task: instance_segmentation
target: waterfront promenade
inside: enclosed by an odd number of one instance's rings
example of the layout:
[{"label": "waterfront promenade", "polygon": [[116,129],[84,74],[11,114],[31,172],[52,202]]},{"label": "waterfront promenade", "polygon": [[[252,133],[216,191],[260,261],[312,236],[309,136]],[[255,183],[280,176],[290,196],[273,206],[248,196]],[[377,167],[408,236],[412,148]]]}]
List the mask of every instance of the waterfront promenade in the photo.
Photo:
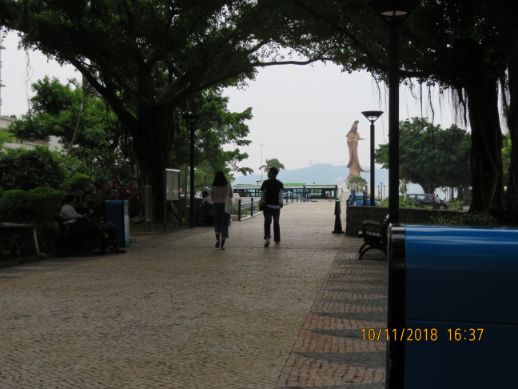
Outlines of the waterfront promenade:
[{"label": "waterfront promenade", "polygon": [[331,233],[334,225],[334,202],[289,203],[281,212],[282,244],[264,249],[262,238],[262,216],[231,224],[226,250],[215,250],[212,228],[203,227],[155,236],[138,237],[125,255],[97,257],[54,259],[0,270],[0,388],[108,388],[249,389],[267,388],[382,389],[384,380],[384,343],[363,341],[360,337],[360,328],[384,326],[386,311],[386,264],[381,253],[368,253],[365,261],[357,261],[358,239]]}]

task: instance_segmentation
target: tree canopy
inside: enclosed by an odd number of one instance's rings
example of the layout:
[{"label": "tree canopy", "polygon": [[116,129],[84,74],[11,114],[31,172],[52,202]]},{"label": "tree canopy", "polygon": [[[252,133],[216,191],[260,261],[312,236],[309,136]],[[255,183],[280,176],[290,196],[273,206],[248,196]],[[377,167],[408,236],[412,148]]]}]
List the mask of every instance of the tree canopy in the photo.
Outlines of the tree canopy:
[{"label": "tree canopy", "polygon": [[162,217],[164,195],[163,170],[167,165],[172,147],[178,139],[177,134],[181,114],[187,102],[200,92],[212,87],[242,81],[253,76],[255,67],[297,62],[285,58],[276,50],[287,35],[298,36],[294,41],[301,42],[303,35],[293,33],[297,25],[287,23],[285,16],[279,12],[275,0],[232,0],[222,1],[186,0],[168,1],[100,0],[84,2],[70,2],[55,0],[0,0],[0,23],[19,32],[24,46],[38,49],[61,62],[67,62],[76,67],[90,84],[108,103],[118,118],[124,131],[132,137],[135,154],[144,179],[153,187],[156,216]]},{"label": "tree canopy", "polygon": [[273,167],[279,169],[277,170],[285,169],[285,166],[276,158],[272,158],[270,159],[266,159],[264,164],[259,167],[259,169],[263,170],[264,172],[268,172],[269,169]]},{"label": "tree canopy", "polygon": [[[486,211],[491,208],[502,207],[503,180],[501,152],[502,144],[502,132],[499,117],[498,84],[505,92],[502,100],[512,142],[506,207],[518,210],[518,28],[514,18],[518,11],[518,3],[504,0],[416,0],[414,9],[398,28],[400,40],[400,74],[404,81],[411,84],[416,81],[421,85],[438,85],[442,90],[451,88],[459,113],[465,108],[472,132],[472,151],[471,155],[473,198],[471,209],[477,211]],[[318,37],[319,42],[333,41],[342,43],[340,48],[331,54],[347,71],[367,69],[379,80],[388,80],[388,25],[369,7],[367,1],[354,1],[324,0],[317,2],[306,0],[294,0],[302,11],[294,16]]]},{"label": "tree canopy", "polygon": [[[470,186],[470,136],[466,131],[454,126],[445,129],[430,123],[424,118],[414,118],[400,123],[400,175],[401,179],[421,185],[426,193],[433,193],[435,189],[442,186],[455,187]],[[376,151],[375,158],[377,163],[382,163],[383,168],[388,168],[388,144],[382,144]]]},{"label": "tree canopy", "polygon": [[348,180],[347,184],[347,188],[352,191],[359,192],[364,191],[367,186],[367,182],[363,177],[359,176],[353,176]]},{"label": "tree canopy", "polygon": [[1,152],[5,144],[13,141],[14,140],[14,136],[9,132],[2,129],[0,129],[0,152]]},{"label": "tree canopy", "polygon": [[121,179],[127,179],[135,176],[134,160],[130,137],[122,131],[118,120],[104,100],[87,86],[80,86],[74,81],[66,85],[55,79],[45,78],[36,82],[32,86],[35,93],[31,100],[31,110],[19,120],[12,123],[9,129],[17,138],[25,140],[47,140],[49,136],[59,137],[66,153],[78,159],[83,167],[80,172],[86,173],[98,182],[110,180],[114,177]]},{"label": "tree canopy", "polygon": [[[387,80],[388,60],[387,27],[365,0],[293,0],[280,2],[273,0],[230,0],[224,1],[182,0],[170,1],[100,0],[84,2],[66,2],[58,0],[0,0],[0,23],[20,32],[25,46],[37,48],[61,61],[73,64],[106,100],[118,117],[124,130],[132,137],[135,153],[144,177],[154,187],[155,201],[163,200],[162,170],[170,159],[170,151],[177,140],[181,112],[186,102],[201,91],[214,86],[240,82],[253,76],[256,67],[296,62],[283,57],[282,47],[291,47],[310,57],[306,62],[331,57],[348,71],[368,69],[380,80]],[[507,207],[518,210],[518,49],[518,25],[515,21],[518,3],[505,0],[416,0],[416,8],[399,28],[401,39],[401,75],[408,80],[454,88],[459,105],[466,107],[472,132],[471,179],[473,190],[472,209],[482,211],[502,206],[503,172],[501,153],[502,143],[498,105],[498,84],[503,85],[505,110],[511,141]]]},{"label": "tree canopy", "polygon": [[[130,179],[136,182],[138,178],[134,168],[134,159],[131,146],[132,138],[123,132],[117,119],[102,99],[87,86],[77,86],[75,81],[65,85],[54,79],[45,78],[33,84],[35,94],[31,99],[31,108],[27,114],[11,125],[10,132],[20,139],[37,140],[46,140],[50,135],[59,137],[66,148],[66,153],[77,158],[82,164],[81,172],[85,172],[97,182],[110,180],[114,177]],[[220,90],[210,89],[200,94],[198,116],[195,132],[196,136],[195,161],[199,176],[212,176],[216,170],[237,171],[243,174],[250,172],[250,168],[238,166],[239,162],[247,158],[247,154],[242,152],[238,147],[250,144],[246,137],[250,131],[244,122],[252,117],[251,107],[240,113],[230,112],[227,107],[228,98],[222,96]],[[189,164],[189,134],[184,122],[179,127],[177,134],[178,138],[169,166],[179,167]]]},{"label": "tree canopy", "polygon": [[[252,118],[252,109],[248,108],[241,112],[230,112],[227,107],[228,98],[223,96],[221,90],[217,88],[211,88],[199,94],[196,101],[195,132],[195,164],[198,166],[206,163],[213,168],[211,174],[218,170],[223,170],[227,173],[236,172],[243,174],[248,174],[252,172],[252,168],[240,166],[240,163],[248,158],[247,154],[242,152],[238,147],[250,145],[250,141],[246,139],[249,133],[249,128],[245,122]],[[187,164],[189,160],[189,138],[187,125],[184,121],[178,130],[178,139],[175,143],[173,152],[171,156],[171,166],[181,166]]]}]

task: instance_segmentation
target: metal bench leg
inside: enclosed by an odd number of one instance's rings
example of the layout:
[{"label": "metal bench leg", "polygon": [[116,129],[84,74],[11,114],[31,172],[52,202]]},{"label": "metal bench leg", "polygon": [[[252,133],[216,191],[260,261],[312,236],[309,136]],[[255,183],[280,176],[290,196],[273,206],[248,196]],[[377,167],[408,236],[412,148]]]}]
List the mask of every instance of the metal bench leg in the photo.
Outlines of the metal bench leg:
[{"label": "metal bench leg", "polygon": [[372,248],[372,246],[369,246],[368,243],[365,243],[362,247],[359,252],[360,253],[359,260],[361,260],[363,256],[366,252]]}]

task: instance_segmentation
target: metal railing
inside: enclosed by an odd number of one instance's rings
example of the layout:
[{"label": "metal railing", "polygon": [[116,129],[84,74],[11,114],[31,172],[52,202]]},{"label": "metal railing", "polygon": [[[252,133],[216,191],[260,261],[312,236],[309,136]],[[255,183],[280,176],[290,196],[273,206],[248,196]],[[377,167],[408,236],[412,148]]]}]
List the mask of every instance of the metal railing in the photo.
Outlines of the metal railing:
[{"label": "metal railing", "polygon": [[289,193],[285,196],[284,197],[285,203],[288,203],[289,201],[294,202],[306,202],[310,201],[307,195],[294,193],[290,193],[288,192]]},{"label": "metal railing", "polygon": [[254,214],[262,213],[262,211],[259,211],[259,202],[252,197],[248,200],[238,199],[237,205],[237,209],[234,210],[237,211],[237,220],[239,221],[244,220],[250,218],[254,216]]},{"label": "metal railing", "polygon": [[[237,220],[240,221],[253,217],[258,214],[261,214],[262,212],[259,208],[259,198],[250,197],[249,199],[238,199],[237,204],[234,204],[233,215],[237,215]],[[294,194],[292,195],[288,195],[283,197],[284,204],[288,204],[290,202],[305,202],[310,201],[301,195]]]}]

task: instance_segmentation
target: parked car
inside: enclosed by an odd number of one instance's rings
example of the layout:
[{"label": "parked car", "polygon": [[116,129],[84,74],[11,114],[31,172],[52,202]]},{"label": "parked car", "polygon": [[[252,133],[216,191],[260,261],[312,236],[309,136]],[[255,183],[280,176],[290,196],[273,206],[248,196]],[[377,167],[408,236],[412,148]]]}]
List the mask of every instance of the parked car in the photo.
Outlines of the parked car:
[{"label": "parked car", "polygon": [[439,199],[438,197],[433,194],[429,193],[425,193],[423,194],[407,194],[406,199],[413,203],[417,206],[431,206],[435,209],[448,209],[447,203],[443,200]]}]

